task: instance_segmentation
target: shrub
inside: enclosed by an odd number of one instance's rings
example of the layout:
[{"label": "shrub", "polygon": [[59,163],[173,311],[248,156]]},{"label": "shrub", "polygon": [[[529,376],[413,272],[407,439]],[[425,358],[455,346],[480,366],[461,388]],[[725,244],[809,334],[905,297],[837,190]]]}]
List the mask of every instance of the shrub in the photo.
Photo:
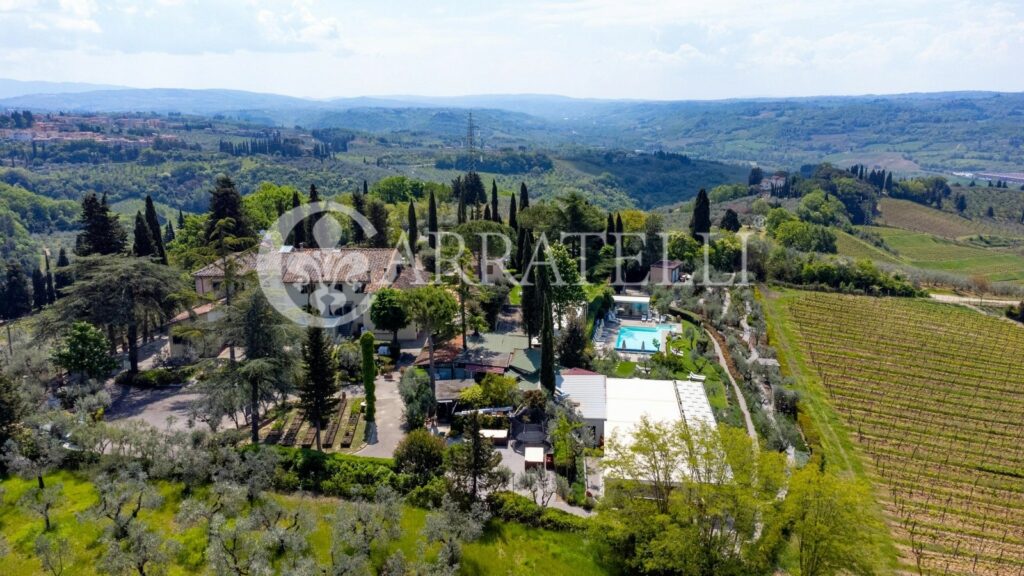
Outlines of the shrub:
[{"label": "shrub", "polygon": [[408,494],[406,498],[406,502],[411,505],[417,507],[431,509],[440,507],[444,498],[449,492],[448,484],[444,477],[434,477],[428,483],[413,488]]},{"label": "shrub", "polygon": [[503,520],[556,531],[582,531],[587,529],[588,523],[586,519],[561,510],[541,507],[529,498],[513,492],[501,491],[489,494],[487,502],[493,515]]},{"label": "shrub", "polygon": [[426,484],[443,470],[445,444],[444,440],[423,429],[417,429],[409,433],[398,445],[394,453],[395,470],[412,475],[417,486]]},{"label": "shrub", "polygon": [[129,372],[124,372],[118,375],[115,379],[115,383],[122,385],[139,387],[144,388],[153,388],[164,387],[182,383],[186,379],[185,375],[176,371],[163,368],[148,370],[141,371],[134,375]]}]

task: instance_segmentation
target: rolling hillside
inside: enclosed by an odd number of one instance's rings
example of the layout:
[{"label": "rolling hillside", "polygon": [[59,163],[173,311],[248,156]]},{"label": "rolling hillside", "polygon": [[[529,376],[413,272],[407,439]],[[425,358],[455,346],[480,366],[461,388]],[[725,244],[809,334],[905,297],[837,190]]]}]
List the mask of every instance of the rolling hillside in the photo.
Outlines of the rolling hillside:
[{"label": "rolling hillside", "polygon": [[818,428],[809,432],[820,444],[831,464],[865,475],[874,484],[906,573],[1015,576],[1024,570],[1024,504],[1024,392],[1020,388],[1019,354],[1024,348],[1024,328],[1002,319],[992,318],[960,307],[906,299],[883,299],[789,291],[770,295],[766,300],[773,344],[777,347],[786,372],[799,380],[805,412]]}]

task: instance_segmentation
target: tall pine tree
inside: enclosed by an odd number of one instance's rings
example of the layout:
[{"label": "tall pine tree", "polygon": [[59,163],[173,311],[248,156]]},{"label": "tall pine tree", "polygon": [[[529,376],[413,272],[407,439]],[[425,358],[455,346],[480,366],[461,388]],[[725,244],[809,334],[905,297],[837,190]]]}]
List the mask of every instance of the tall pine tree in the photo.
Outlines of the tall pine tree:
[{"label": "tall pine tree", "polygon": [[710,206],[709,197],[704,189],[700,189],[694,204],[694,212],[689,225],[691,236],[695,238],[700,244],[704,244],[705,240],[711,229]]},{"label": "tall pine tree", "polygon": [[[217,223],[223,220],[231,219],[232,223],[226,231],[227,235],[239,239],[254,238],[255,234],[243,210],[242,198],[231,179],[225,175],[219,175],[216,180],[215,186],[211,193],[208,218],[206,223],[205,236],[208,243],[214,240]],[[239,250],[245,247],[243,243],[238,243]]]},{"label": "tall pine tree", "polygon": [[37,267],[34,267],[32,273],[32,298],[34,309],[41,310],[46,304],[46,289],[45,278],[41,270]]},{"label": "tall pine tree", "polygon": [[428,243],[431,249],[436,249],[436,235],[438,231],[438,221],[436,201],[434,192],[432,189],[429,196],[428,213]]},{"label": "tall pine tree", "polygon": [[45,271],[46,295],[47,304],[53,304],[56,300],[56,293],[54,279],[50,264],[50,257],[49,252],[47,249],[44,253]]},{"label": "tall pine tree", "polygon": [[153,201],[150,195],[147,195],[145,199],[145,219],[146,223],[149,228],[154,247],[154,255],[158,256],[162,264],[168,264],[165,248],[163,241],[163,235]]},{"label": "tall pine tree", "polygon": [[491,219],[495,222],[502,223],[502,220],[500,216],[498,201],[498,190],[495,179],[492,179],[491,200]]},{"label": "tall pine tree", "polygon": [[14,259],[7,261],[5,280],[2,285],[2,292],[0,292],[0,315],[5,319],[15,319],[31,312],[32,302],[28,278],[23,272],[19,263]]},{"label": "tall pine tree", "polygon": [[73,278],[70,268],[70,264],[65,247],[60,248],[56,267],[57,269],[55,277],[55,286],[58,298],[63,295],[61,291],[72,284]]},{"label": "tall pine tree", "polygon": [[529,207],[529,196],[527,187],[525,182],[521,182],[519,198],[519,210],[522,211]]},{"label": "tall pine tree", "polygon": [[335,396],[337,392],[334,366],[331,351],[331,345],[322,328],[314,326],[308,328],[302,347],[302,356],[305,373],[299,384],[299,404],[311,426],[315,427],[315,443],[317,451],[322,451],[321,434],[322,428],[327,425],[339,402]]},{"label": "tall pine tree", "polygon": [[135,219],[134,231],[133,254],[139,257],[159,256],[156,252],[156,248],[149,227],[144,218],[141,212],[137,212]]},{"label": "tall pine tree", "polygon": [[543,272],[539,274],[537,266],[531,266],[528,271],[526,269],[532,256],[533,248],[533,240],[531,231],[524,229],[524,236],[522,253],[520,264],[527,276],[524,280],[521,297],[521,309],[524,327],[527,333],[529,345],[532,349],[533,341],[533,336],[537,335],[541,329],[543,309],[543,286],[539,284],[538,276],[545,276]]},{"label": "tall pine tree", "polygon": [[418,237],[418,231],[415,207],[414,201],[410,199],[408,207],[408,240],[411,248],[414,253],[417,249]]},{"label": "tall pine tree", "polygon": [[[321,217],[321,213],[317,212],[309,215],[305,221],[305,237],[308,247],[314,249],[320,248],[319,244],[316,237],[315,228]],[[315,184],[311,184],[309,191],[309,198],[308,202],[311,204],[320,202],[318,190]],[[325,248],[333,248],[329,246]]]},{"label": "tall pine tree", "polygon": [[82,230],[76,239],[76,253],[82,256],[97,254],[104,255],[118,254],[124,251],[126,243],[126,234],[121,226],[117,215],[111,213],[107,205],[105,195],[102,201],[92,192],[83,197],[81,218]]},{"label": "tall pine tree", "polygon": [[517,204],[516,199],[514,194],[510,196],[509,215],[509,226],[514,230],[518,230],[519,228],[517,220]]},{"label": "tall pine tree", "polygon": [[553,328],[553,304],[550,292],[548,288],[547,273],[539,273],[537,285],[541,287],[540,296],[543,300],[542,311],[542,323],[540,343],[541,347],[541,357],[540,380],[541,385],[550,395],[554,394],[556,385],[555,374],[555,342]]}]

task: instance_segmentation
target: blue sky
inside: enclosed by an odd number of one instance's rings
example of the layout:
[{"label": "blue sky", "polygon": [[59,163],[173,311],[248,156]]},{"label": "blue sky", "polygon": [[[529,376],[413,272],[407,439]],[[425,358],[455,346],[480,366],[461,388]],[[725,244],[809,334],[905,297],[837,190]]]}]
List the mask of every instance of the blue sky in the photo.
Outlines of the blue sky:
[{"label": "blue sky", "polygon": [[970,89],[1024,91],[1024,0],[997,2],[978,0],[702,0],[651,1],[601,0],[453,2],[447,1],[358,2],[182,0],[0,0],[0,78],[88,82],[146,87],[231,88],[321,98],[344,96],[400,94],[445,95],[497,93],[553,93],[579,97],[679,99],[881,93]]}]

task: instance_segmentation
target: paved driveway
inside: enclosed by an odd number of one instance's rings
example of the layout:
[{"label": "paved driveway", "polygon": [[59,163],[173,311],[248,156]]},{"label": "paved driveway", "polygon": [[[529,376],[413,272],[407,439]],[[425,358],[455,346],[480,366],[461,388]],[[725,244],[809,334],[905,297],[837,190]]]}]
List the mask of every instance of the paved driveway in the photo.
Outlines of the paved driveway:
[{"label": "paved driveway", "polygon": [[398,391],[399,375],[395,370],[392,380],[386,380],[380,375],[376,380],[376,433],[374,438],[361,450],[357,454],[362,456],[383,457],[390,458],[393,454],[396,447],[405,435],[402,425],[403,405]]}]

